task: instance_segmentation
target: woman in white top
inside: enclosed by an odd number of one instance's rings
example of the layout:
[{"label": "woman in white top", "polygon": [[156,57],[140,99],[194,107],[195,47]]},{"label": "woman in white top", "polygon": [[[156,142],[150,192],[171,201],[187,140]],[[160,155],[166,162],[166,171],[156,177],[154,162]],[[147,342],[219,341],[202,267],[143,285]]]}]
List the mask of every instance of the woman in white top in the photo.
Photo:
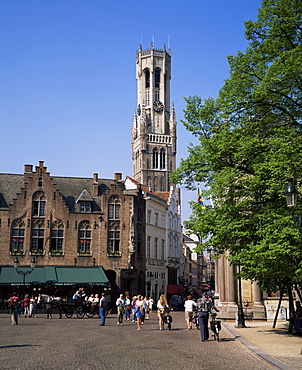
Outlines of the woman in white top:
[{"label": "woman in white top", "polygon": [[187,323],[187,328],[188,330],[192,329],[192,321],[194,309],[196,307],[196,303],[192,300],[192,296],[190,294],[187,298],[187,299],[184,304],[185,310],[185,319]]},{"label": "woman in white top", "polygon": [[159,299],[157,304],[158,312],[157,317],[158,315],[159,321],[159,326],[160,330],[163,330],[164,328],[164,318],[166,310],[169,310],[169,306],[167,305],[167,301],[165,296],[162,294]]}]

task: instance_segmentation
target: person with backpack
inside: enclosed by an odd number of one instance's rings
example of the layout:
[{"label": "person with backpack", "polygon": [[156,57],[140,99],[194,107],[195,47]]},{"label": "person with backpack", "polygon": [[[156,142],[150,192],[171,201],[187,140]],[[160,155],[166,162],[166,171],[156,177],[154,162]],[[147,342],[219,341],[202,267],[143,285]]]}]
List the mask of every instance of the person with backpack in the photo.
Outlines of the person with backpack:
[{"label": "person with backpack", "polygon": [[10,311],[11,317],[11,321],[12,321],[11,325],[18,325],[18,315],[19,317],[18,310],[18,306],[20,302],[20,300],[16,293],[14,292],[12,296],[10,297],[9,302]]},{"label": "person with backpack", "polygon": [[209,317],[209,313],[212,309],[213,308],[213,304],[211,300],[210,301],[206,293],[203,293],[201,298],[198,299],[197,304],[198,315],[200,332],[201,336],[201,339],[203,342],[209,338],[208,321]]}]

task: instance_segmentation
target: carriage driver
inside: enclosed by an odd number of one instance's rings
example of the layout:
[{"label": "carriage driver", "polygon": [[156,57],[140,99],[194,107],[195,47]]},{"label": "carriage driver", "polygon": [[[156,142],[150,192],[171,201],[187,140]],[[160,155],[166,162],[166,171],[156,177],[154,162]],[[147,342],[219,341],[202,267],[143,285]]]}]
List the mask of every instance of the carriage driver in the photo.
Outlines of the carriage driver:
[{"label": "carriage driver", "polygon": [[74,294],[73,299],[75,299],[76,306],[82,305],[83,302],[86,295],[85,290],[84,292],[84,288],[79,288],[79,290]]}]

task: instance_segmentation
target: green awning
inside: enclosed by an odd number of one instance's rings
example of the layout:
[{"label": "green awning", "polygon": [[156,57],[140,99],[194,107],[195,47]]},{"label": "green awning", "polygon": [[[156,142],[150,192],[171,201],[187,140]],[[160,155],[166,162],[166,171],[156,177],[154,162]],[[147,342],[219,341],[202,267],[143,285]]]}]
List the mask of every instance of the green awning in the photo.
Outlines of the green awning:
[{"label": "green awning", "polygon": [[74,266],[70,267],[44,266],[38,266],[34,268],[24,266],[16,269],[10,266],[2,266],[0,269],[0,285],[22,285],[25,277],[25,283],[28,285],[35,285],[53,283],[59,285],[87,284],[94,285],[107,285],[109,281],[102,267],[80,267]]},{"label": "green awning", "polygon": [[43,283],[43,284],[54,281],[57,281],[56,273],[55,271],[55,267],[51,266],[41,266],[33,268],[29,267],[18,267],[16,270],[14,267],[10,267],[2,266],[0,273],[0,284],[5,285],[22,285],[25,277],[25,283],[30,285],[37,283]]},{"label": "green awning", "polygon": [[80,267],[56,267],[57,277],[57,284],[68,285],[78,284],[101,285],[107,285],[109,281],[102,267]]}]

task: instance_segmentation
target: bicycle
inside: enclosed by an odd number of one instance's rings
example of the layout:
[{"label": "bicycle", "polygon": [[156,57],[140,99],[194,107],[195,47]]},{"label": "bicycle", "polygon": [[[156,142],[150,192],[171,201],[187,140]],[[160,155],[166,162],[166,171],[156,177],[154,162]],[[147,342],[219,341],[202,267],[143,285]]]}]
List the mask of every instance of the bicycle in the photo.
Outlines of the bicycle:
[{"label": "bicycle", "polygon": [[214,336],[214,340],[217,340],[219,343],[219,332],[221,329],[221,322],[220,320],[216,320],[217,313],[215,312],[211,312],[211,319],[210,324],[212,332],[213,330]]}]

